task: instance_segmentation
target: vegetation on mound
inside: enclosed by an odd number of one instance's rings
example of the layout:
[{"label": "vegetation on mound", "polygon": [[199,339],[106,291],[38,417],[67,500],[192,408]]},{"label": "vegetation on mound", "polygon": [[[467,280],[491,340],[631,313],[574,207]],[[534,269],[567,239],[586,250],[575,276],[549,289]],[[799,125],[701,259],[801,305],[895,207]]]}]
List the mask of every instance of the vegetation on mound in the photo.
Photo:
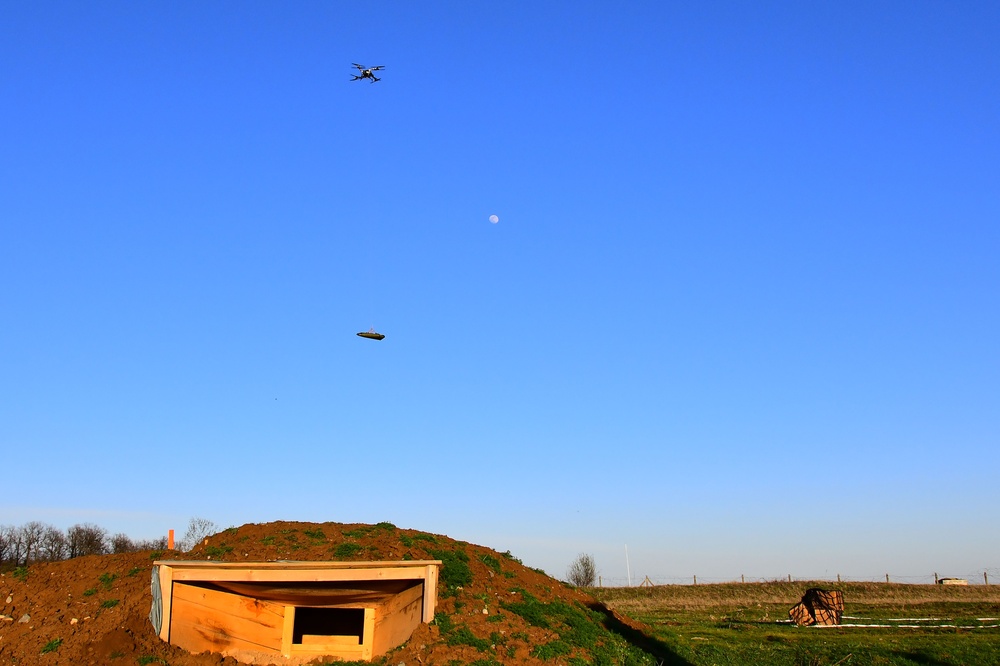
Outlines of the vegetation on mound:
[{"label": "vegetation on mound", "polygon": [[244,561],[292,558],[306,560],[318,559],[365,560],[440,560],[438,607],[433,624],[437,631],[425,633],[385,657],[382,663],[408,662],[422,653],[434,653],[433,663],[490,665],[558,662],[580,666],[585,664],[651,666],[660,662],[655,640],[639,645],[609,613],[593,609],[593,599],[525,566],[509,552],[499,553],[486,548],[422,532],[398,528],[390,522],[371,525],[275,523],[264,526],[246,525],[207,537],[182,558]]}]

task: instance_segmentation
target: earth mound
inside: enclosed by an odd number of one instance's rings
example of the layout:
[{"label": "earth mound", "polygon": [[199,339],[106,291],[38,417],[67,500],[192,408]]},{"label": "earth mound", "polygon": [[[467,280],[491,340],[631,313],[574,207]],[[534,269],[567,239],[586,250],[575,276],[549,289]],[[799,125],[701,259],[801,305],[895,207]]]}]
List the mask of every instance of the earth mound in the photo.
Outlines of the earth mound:
[{"label": "earth mound", "polygon": [[[230,528],[205,539],[189,552],[157,551],[82,557],[4,572],[0,580],[0,663],[62,665],[168,664],[172,666],[237,665],[236,659],[212,653],[192,654],[159,640],[148,619],[151,602],[150,581],[154,559],[233,561],[316,560],[364,561],[437,559],[443,562],[439,580],[437,612],[433,623],[420,625],[407,643],[371,663],[419,666],[474,664],[480,666],[554,663],[653,664],[656,646],[638,624],[614,613],[588,595],[524,565],[511,554],[382,522],[376,525],[328,523],[275,522]],[[315,664],[342,663],[316,659]]]}]

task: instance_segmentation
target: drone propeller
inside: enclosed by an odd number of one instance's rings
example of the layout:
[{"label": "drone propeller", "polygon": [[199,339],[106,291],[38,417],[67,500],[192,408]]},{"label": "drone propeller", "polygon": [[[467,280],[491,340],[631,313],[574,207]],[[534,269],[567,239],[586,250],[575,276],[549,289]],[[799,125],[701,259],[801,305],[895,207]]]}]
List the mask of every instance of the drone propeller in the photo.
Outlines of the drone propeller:
[{"label": "drone propeller", "polygon": [[371,68],[371,71],[377,71],[381,70],[385,68],[385,66],[379,66]]}]

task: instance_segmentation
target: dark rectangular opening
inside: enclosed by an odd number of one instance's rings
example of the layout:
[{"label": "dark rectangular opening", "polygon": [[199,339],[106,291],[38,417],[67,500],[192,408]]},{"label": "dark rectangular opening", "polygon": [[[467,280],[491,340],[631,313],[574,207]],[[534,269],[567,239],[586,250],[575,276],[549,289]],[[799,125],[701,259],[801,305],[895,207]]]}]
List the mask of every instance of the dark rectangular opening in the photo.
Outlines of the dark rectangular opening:
[{"label": "dark rectangular opening", "polygon": [[356,636],[359,644],[363,644],[364,616],[364,608],[325,608],[295,607],[294,614],[293,635],[292,644],[302,644],[304,635],[333,636]]}]

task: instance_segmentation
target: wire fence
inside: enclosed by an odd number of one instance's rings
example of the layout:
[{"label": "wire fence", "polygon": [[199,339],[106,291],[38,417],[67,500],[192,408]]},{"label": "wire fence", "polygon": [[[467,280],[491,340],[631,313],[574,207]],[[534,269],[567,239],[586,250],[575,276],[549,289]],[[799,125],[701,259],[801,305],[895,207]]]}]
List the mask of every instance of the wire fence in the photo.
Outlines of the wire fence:
[{"label": "wire fence", "polygon": [[923,575],[898,575],[890,573],[868,576],[853,576],[838,574],[832,577],[828,574],[807,576],[787,574],[770,577],[753,577],[742,575],[731,577],[705,577],[694,574],[687,576],[665,576],[641,575],[629,577],[614,577],[598,576],[597,587],[643,587],[667,585],[686,585],[739,583],[808,582],[817,581],[835,583],[849,583],[937,584],[951,580],[964,581],[970,585],[987,585],[1000,584],[1000,568],[985,568],[972,572],[940,574],[936,572]]}]

